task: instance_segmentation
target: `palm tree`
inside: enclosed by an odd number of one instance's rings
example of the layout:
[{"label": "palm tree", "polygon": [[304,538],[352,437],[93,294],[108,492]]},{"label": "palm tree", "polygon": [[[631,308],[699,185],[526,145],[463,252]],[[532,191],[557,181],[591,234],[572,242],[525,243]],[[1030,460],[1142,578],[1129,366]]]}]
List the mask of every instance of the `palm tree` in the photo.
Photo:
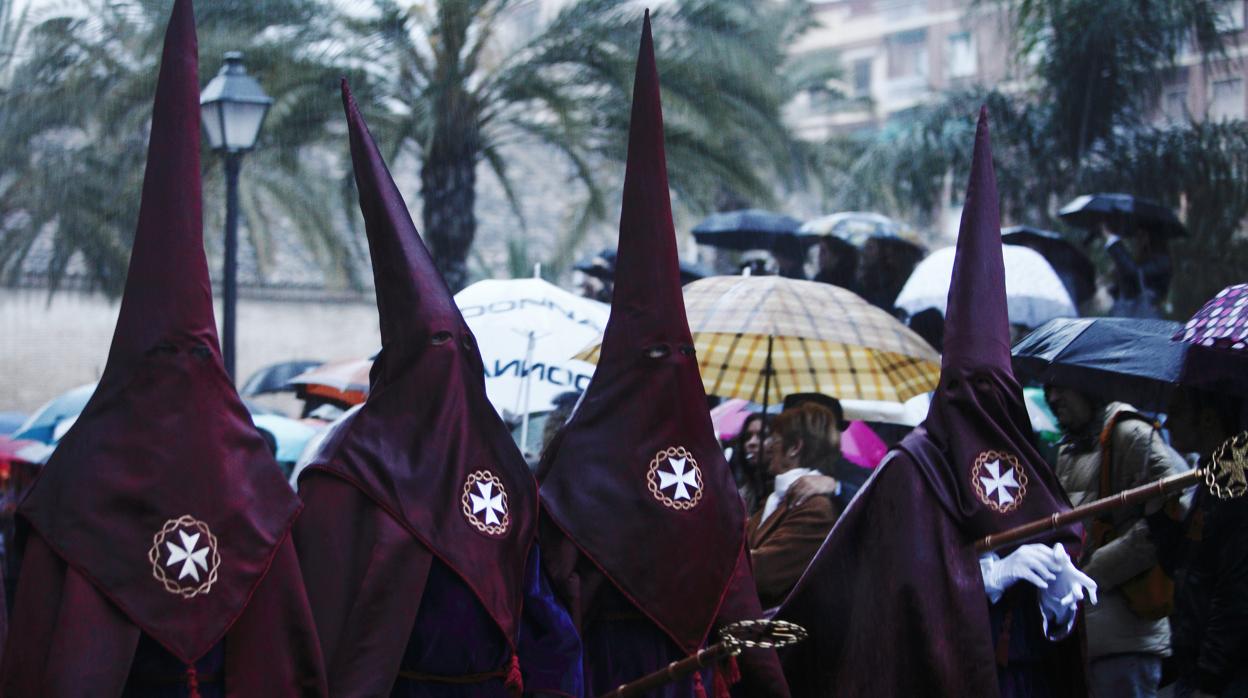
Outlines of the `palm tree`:
[{"label": "palm tree", "polygon": [[1040,56],[1036,69],[1052,111],[1049,120],[1059,151],[1075,164],[1099,140],[1109,137],[1115,128],[1134,128],[1145,122],[1161,91],[1160,73],[1173,65],[1189,41],[1208,57],[1222,52],[1221,11],[1227,3],[1216,0],[997,0],[1012,12],[1020,53]]},{"label": "palm tree", "polygon": [[[8,90],[0,96],[0,239],[0,270],[10,282],[20,274],[32,251],[47,242],[46,272],[54,289],[76,258],[81,260],[93,282],[108,293],[118,293],[123,284],[141,184],[156,67],[171,0],[87,0],[80,9],[46,14],[25,35],[21,60],[12,65]],[[202,79],[207,82],[227,50],[241,50],[275,100],[259,147],[244,170],[242,225],[255,251],[261,277],[273,256],[271,231],[278,226],[295,233],[334,280],[355,283],[358,252],[343,233],[340,180],[328,167],[310,167],[309,162],[325,161],[341,148],[320,148],[326,125],[341,118],[331,95],[341,74],[343,48],[333,40],[336,18],[320,0],[249,0],[245,2],[200,3],[197,13]],[[205,206],[209,231],[220,230],[224,184],[215,158],[205,157]],[[219,245],[216,235],[206,236],[211,253]]]},{"label": "palm tree", "polygon": [[[496,174],[517,216],[524,221],[507,165],[510,146],[536,143],[570,165],[585,201],[561,248],[569,252],[587,225],[608,215],[602,167],[623,161],[633,71],[641,14],[639,4],[625,0],[573,0],[527,39],[508,40],[506,23],[529,4],[516,0],[442,0],[403,7],[394,0],[374,0],[376,14],[353,25],[367,40],[362,51],[380,101],[370,118],[398,152],[414,153],[420,169],[423,228],[441,272],[454,290],[467,283],[467,260],[476,234],[475,202],[478,166],[483,164]],[[663,82],[669,176],[678,201],[696,210],[708,210],[726,188],[751,201],[769,202],[787,172],[794,144],[780,120],[780,108],[792,93],[792,81],[780,77],[787,43],[804,27],[805,3],[788,0],[671,0],[654,12],[656,46]],[[513,255],[527,256],[527,244],[513,241]]]},{"label": "palm tree", "polygon": [[26,10],[19,15],[15,15],[13,0],[0,0],[0,90],[4,90],[8,83],[9,70],[15,58],[17,47],[20,41],[25,22]]},{"label": "palm tree", "polygon": [[1014,14],[1017,58],[1038,57],[1035,79],[1023,91],[1007,93],[982,87],[945,94],[907,119],[866,137],[847,137],[825,144],[823,158],[840,166],[841,176],[830,183],[828,194],[842,208],[873,208],[928,224],[932,212],[965,181],[975,114],[980,104],[987,104],[992,117],[994,155],[1003,166],[997,169],[1004,218],[1063,230],[1055,210],[1075,195],[1092,191],[1128,191],[1178,207],[1184,204],[1191,238],[1174,247],[1175,275],[1184,281],[1172,285],[1172,313],[1183,318],[1238,275],[1248,257],[1248,246],[1235,234],[1248,211],[1248,185],[1240,184],[1248,159],[1248,124],[1242,121],[1157,127],[1148,123],[1166,72],[1174,67],[1182,47],[1189,42],[1209,60],[1224,54],[1218,3],[1213,0],[997,0]]}]

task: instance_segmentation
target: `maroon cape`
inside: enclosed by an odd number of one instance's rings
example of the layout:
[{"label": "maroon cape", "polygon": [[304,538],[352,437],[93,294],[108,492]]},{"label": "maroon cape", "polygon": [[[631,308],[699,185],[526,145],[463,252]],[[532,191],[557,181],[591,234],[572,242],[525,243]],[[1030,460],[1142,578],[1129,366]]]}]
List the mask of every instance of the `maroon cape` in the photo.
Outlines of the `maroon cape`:
[{"label": "maroon cape", "polygon": [[[543,506],[542,549],[554,587],[568,605],[586,641],[586,682],[594,692],[637,678],[701,647],[714,626],[738,619],[762,616],[745,549],[743,506],[713,431],[684,310],[666,171],[658,76],[647,12],[642,35],[635,80],[613,304],[594,377],[572,417],[549,448],[539,471]],[[751,696],[788,695],[771,651],[743,656],[743,674]],[[594,626],[614,619],[641,625],[623,632],[634,638],[627,642],[596,642]]]},{"label": "maroon cape", "polygon": [[[1070,504],[1050,468],[1036,450],[1021,391],[1011,370],[997,194],[986,111],[981,112],[949,297],[941,380],[925,421],[875,473],[848,508],[776,617],[807,626],[811,638],[782,654],[786,675],[796,695],[807,696],[993,696],[1026,690],[1036,695],[1086,695],[1077,635],[1055,646],[1039,637],[1035,590],[1023,583],[990,610],[973,544],[981,537],[1068,509]],[[1072,527],[1042,538],[1041,543],[1064,542],[1073,559],[1078,559],[1081,529]],[[1012,683],[1022,662],[1030,686],[1019,688]]]},{"label": "maroon cape", "polygon": [[[419,684],[462,685],[458,690],[482,696],[519,688],[523,672],[517,653],[527,568],[535,538],[537,514],[536,484],[508,431],[487,399],[482,361],[474,339],[417,232],[403,200],[344,81],[343,92],[356,179],[374,268],[383,347],[373,366],[368,400],[338,425],[300,478],[300,493],[308,506],[295,534],[327,662],[333,695],[373,695],[389,692],[399,676]],[[438,618],[423,598],[430,593],[453,594],[459,609]],[[405,660],[405,653],[424,656],[439,649],[438,661]],[[473,630],[450,636],[444,631],[457,625]],[[415,650],[408,642],[442,645]],[[488,620],[479,628],[473,621],[479,614]],[[441,580],[436,590],[426,586],[434,578]]]},{"label": "maroon cape", "polygon": [[129,679],[141,633],[155,641],[152,652],[166,652],[177,669],[171,682],[196,681],[192,665],[225,639],[224,688],[232,695],[320,695],[325,689],[320,653],[288,529],[301,508],[225,372],[218,347],[201,227],[199,90],[193,9],[189,0],[177,0],[167,33],[156,96],[139,221],[120,313],[108,361],[98,387],[18,510],[27,538],[12,620],[13,637],[0,670],[0,693],[11,696],[117,695]]}]

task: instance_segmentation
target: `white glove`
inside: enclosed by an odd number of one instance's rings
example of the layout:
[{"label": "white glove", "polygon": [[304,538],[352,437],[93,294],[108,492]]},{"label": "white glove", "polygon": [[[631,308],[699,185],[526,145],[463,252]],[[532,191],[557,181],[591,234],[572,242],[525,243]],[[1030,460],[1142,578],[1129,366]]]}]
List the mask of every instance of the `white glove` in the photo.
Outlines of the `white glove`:
[{"label": "white glove", "polygon": [[1051,583],[1058,579],[1058,573],[1061,568],[1055,558],[1053,549],[1041,544],[1028,544],[1020,547],[1003,559],[992,553],[979,558],[985,589],[991,603],[996,603],[1007,589],[1020,580],[1029,582],[1041,590],[1047,589]]},{"label": "white glove", "polygon": [[1057,579],[1040,592],[1041,606],[1055,618],[1060,619],[1077,609],[1078,603],[1086,597],[1094,606],[1097,602],[1097,585],[1094,580],[1076,568],[1062,545],[1058,543],[1053,546],[1052,551],[1053,559],[1057,565]]}]

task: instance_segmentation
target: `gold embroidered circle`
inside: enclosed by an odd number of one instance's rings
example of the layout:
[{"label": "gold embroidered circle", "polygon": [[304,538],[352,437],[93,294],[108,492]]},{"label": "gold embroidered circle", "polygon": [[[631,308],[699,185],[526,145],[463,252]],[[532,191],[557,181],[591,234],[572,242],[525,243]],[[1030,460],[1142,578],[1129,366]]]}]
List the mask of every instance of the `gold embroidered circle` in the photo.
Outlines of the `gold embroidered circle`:
[{"label": "gold embroidered circle", "polygon": [[1028,476],[1015,455],[1004,451],[990,450],[982,453],[978,456],[971,470],[971,481],[974,491],[981,502],[998,513],[1008,513],[1018,508],[1025,498],[1028,481]]},{"label": "gold embroidered circle", "polygon": [[154,536],[148,557],[152,565],[152,574],[167,592],[189,599],[208,593],[217,580],[221,560],[217,539],[206,523],[187,514],[177,518],[168,520]]},{"label": "gold embroidered circle", "polygon": [[[683,511],[690,510],[697,506],[702,497],[703,485],[700,469],[695,458],[687,449],[681,446],[675,446],[659,451],[650,463],[647,475],[648,489],[656,500],[670,508]],[[671,497],[666,493],[669,488],[672,492]]]},{"label": "gold embroidered circle", "polygon": [[501,480],[489,471],[482,470],[471,473],[466,480],[461,498],[462,511],[467,520],[479,531],[491,536],[502,536],[507,532],[510,526],[509,504],[507,492]]}]

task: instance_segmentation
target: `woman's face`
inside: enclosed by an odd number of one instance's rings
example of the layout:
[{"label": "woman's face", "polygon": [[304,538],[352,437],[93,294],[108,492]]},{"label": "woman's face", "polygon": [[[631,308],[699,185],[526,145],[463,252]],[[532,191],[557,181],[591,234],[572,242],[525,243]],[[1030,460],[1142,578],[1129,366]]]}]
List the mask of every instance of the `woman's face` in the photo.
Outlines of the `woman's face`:
[{"label": "woman's face", "polygon": [[763,448],[769,472],[773,475],[778,475],[796,467],[796,457],[788,455],[783,440],[778,433],[770,432],[764,442]]},{"label": "woman's face", "polygon": [[763,420],[759,419],[753,419],[747,424],[743,446],[745,461],[751,465],[757,465],[760,461],[760,457],[763,439],[762,436]]}]

